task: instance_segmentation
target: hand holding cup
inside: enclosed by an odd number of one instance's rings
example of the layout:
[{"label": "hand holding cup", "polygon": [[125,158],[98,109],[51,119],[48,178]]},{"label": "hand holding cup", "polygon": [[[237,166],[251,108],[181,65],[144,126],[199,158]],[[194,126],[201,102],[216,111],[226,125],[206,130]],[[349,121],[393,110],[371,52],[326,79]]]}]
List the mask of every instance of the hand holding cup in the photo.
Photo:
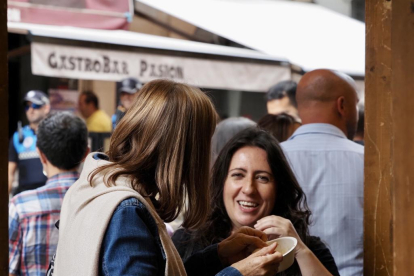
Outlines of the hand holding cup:
[{"label": "hand holding cup", "polygon": [[277,243],[270,244],[271,245],[258,250],[245,259],[233,264],[232,267],[236,268],[242,275],[247,276],[261,276],[259,275],[268,276],[274,276],[278,272],[279,266],[283,259],[282,254],[276,251]]},{"label": "hand holding cup", "polygon": [[230,265],[243,259],[250,255],[253,250],[251,249],[262,248],[268,245],[266,244],[267,238],[266,234],[258,230],[245,226],[240,228],[229,237],[218,244],[218,254],[221,261],[224,265]]},{"label": "hand holding cup", "polygon": [[292,237],[297,240],[297,244],[294,251],[295,256],[304,249],[308,248],[302,241],[297,233],[295,228],[291,222],[291,221],[282,217],[272,215],[263,218],[257,221],[257,222],[254,226],[255,229],[262,231],[267,235],[268,240],[276,239],[282,237]]}]

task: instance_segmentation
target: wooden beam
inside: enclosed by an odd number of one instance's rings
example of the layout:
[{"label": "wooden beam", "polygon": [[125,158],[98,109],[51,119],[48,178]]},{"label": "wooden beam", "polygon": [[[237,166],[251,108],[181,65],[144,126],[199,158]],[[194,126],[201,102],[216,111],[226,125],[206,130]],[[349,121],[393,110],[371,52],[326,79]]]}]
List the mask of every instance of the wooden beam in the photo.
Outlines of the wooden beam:
[{"label": "wooden beam", "polygon": [[412,275],[414,271],[414,263],[410,254],[414,247],[414,197],[414,169],[412,162],[414,155],[414,132],[411,119],[414,115],[414,97],[412,93],[414,89],[414,79],[412,75],[414,68],[414,39],[412,35],[414,28],[414,3],[410,0],[391,1],[387,0],[371,0],[366,2],[366,54],[365,145],[365,204],[364,275],[383,276],[397,276]]},{"label": "wooden beam", "polygon": [[7,186],[8,180],[8,99],[8,90],[7,86],[8,82],[7,57],[7,51],[8,47],[7,42],[7,1],[2,1],[0,8],[0,130],[0,152],[3,154],[0,154],[0,275],[4,276],[8,275],[8,190]]},{"label": "wooden beam", "polygon": [[366,1],[366,53],[365,108],[365,178],[364,231],[365,235],[364,244],[364,275],[392,275],[393,258],[392,251],[392,236],[389,232],[393,228],[392,209],[391,179],[392,175],[390,166],[391,154],[392,127],[391,82],[391,3],[384,0]]},{"label": "wooden beam", "polygon": [[393,213],[394,227],[390,234],[393,234],[394,276],[414,275],[414,162],[414,148],[413,144],[414,140],[413,117],[414,119],[414,80],[413,76],[414,70],[414,1],[410,0],[400,0],[398,1],[393,1],[392,10],[392,27],[391,32],[392,46],[392,111],[393,136],[392,142],[393,152],[392,159],[390,163],[394,179],[393,196]]},{"label": "wooden beam", "polygon": [[31,50],[31,46],[29,45],[25,45],[20,47],[9,51],[8,54],[8,59],[9,59],[22,56],[23,55],[29,54]]}]

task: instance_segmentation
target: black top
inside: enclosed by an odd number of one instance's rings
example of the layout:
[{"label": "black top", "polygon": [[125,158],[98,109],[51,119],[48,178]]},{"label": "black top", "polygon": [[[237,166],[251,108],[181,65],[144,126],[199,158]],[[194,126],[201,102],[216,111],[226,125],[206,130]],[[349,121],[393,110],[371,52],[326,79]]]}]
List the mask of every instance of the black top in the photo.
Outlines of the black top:
[{"label": "black top", "polygon": [[[184,261],[197,252],[204,249],[204,247],[201,242],[195,242],[190,238],[192,238],[191,233],[183,229],[178,229],[175,233],[172,238],[172,239],[177,250]],[[308,239],[308,247],[331,274],[335,276],[340,276],[335,261],[330,251],[322,241],[319,237],[310,236]],[[296,259],[294,265],[286,271],[276,274],[279,275],[286,275],[290,276],[297,275],[301,275],[297,266]]]}]

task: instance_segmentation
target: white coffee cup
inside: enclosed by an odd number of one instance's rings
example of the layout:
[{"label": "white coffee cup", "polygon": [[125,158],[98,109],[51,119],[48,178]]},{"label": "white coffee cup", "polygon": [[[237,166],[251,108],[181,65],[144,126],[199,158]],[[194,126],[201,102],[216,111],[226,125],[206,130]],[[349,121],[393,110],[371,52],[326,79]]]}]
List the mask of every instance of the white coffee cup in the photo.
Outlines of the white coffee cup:
[{"label": "white coffee cup", "polygon": [[[285,270],[289,268],[293,263],[295,258],[294,254],[294,250],[297,244],[297,239],[292,237],[283,237],[269,241],[267,241],[267,244],[270,245],[276,242],[278,243],[278,245],[275,250],[283,255],[283,259],[281,263],[279,265],[278,272],[284,271]],[[258,249],[253,252],[260,250]]]}]

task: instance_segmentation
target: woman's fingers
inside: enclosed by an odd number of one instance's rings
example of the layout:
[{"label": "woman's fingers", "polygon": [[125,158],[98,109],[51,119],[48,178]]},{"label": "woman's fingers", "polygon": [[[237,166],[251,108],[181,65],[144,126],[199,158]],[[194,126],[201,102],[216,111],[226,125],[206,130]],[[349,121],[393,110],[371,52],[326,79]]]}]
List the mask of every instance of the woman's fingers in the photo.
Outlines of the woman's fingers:
[{"label": "woman's fingers", "polygon": [[287,228],[283,225],[279,223],[270,221],[267,221],[263,223],[255,226],[259,230],[266,234],[269,240],[277,238],[280,236],[288,236],[289,230],[288,228]]},{"label": "woman's fingers", "polygon": [[261,219],[257,221],[257,222],[254,226],[254,228],[262,231],[267,228],[272,227],[286,227],[288,224],[286,219],[276,216],[272,215],[274,216],[268,216]]},{"label": "woman's fingers", "polygon": [[260,260],[262,271],[264,272],[263,275],[275,275],[277,272],[279,267],[280,261],[281,263],[283,259],[283,255],[279,252],[275,251],[276,247],[277,247],[277,243],[274,243],[269,246],[265,248],[263,248],[259,251],[255,253],[258,254],[262,254],[256,257]]},{"label": "woman's fingers", "polygon": [[267,276],[272,276],[276,274],[278,270],[279,264],[283,259],[283,257],[280,253],[275,251],[277,244],[273,244],[269,246],[262,249],[239,262],[232,265],[234,268],[238,269],[241,274],[245,276],[256,276],[260,275]]},{"label": "woman's fingers", "polygon": [[298,242],[297,246],[295,248],[295,254],[301,250],[306,246],[302,241],[293,225],[290,220],[281,217],[275,216],[269,216],[264,218],[263,218],[257,222],[257,223],[254,227],[259,230],[263,231],[267,235],[269,240],[278,239],[276,238],[284,237],[288,236],[296,238]]},{"label": "woman's fingers", "polygon": [[241,229],[229,237],[218,244],[218,253],[219,257],[223,263],[227,264],[231,264],[245,258],[247,254],[257,248],[261,248],[267,246],[266,242],[263,240],[267,240],[267,235],[259,230],[253,229]]},{"label": "woman's fingers", "polygon": [[251,255],[251,257],[265,256],[271,254],[275,253],[276,247],[278,246],[277,242],[275,242],[268,246],[262,248]]},{"label": "woman's fingers", "polygon": [[286,234],[284,230],[276,227],[271,227],[266,229],[263,232],[268,236],[269,240],[277,239],[277,238],[281,237],[286,236]]},{"label": "woman's fingers", "polygon": [[283,259],[283,255],[281,253],[277,252],[262,257],[263,259],[263,267],[266,272],[264,275],[275,275],[278,271],[279,266]]},{"label": "woman's fingers", "polygon": [[268,236],[269,240],[270,239],[278,238],[280,236],[291,236],[297,238],[298,238],[297,232],[296,231],[293,225],[289,220],[276,216],[268,216],[258,221],[256,225],[254,227],[258,230],[265,232]]},{"label": "woman's fingers", "polygon": [[[247,234],[241,233],[237,233],[234,238],[236,243],[237,243],[237,248],[240,248],[240,250],[244,249],[248,247],[253,246],[257,248],[261,248],[267,246],[267,243],[260,238],[256,236],[252,236]],[[266,240],[267,238],[267,237],[265,233],[262,234],[266,236]]]},{"label": "woman's fingers", "polygon": [[264,259],[263,263],[272,264],[278,265],[276,266],[278,267],[279,265],[281,261],[282,263],[283,257],[283,255],[279,252],[276,251],[275,253],[269,254],[265,256],[264,257],[263,255]]},{"label": "woman's fingers", "polygon": [[267,241],[267,236],[260,230],[252,228],[247,226],[242,226],[244,227],[239,228],[238,233],[242,233],[251,236],[255,236],[260,238],[261,240],[266,241]]}]

